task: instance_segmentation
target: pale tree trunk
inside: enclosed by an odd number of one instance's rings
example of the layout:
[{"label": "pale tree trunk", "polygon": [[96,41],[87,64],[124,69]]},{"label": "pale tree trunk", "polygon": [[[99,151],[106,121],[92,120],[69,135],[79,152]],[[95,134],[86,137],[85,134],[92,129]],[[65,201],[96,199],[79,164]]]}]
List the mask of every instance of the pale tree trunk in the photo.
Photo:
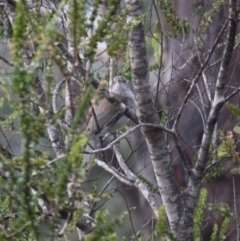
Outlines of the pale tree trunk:
[{"label": "pale tree trunk", "polygon": [[[165,137],[165,133],[161,130],[153,127],[143,127],[142,129],[150,154],[159,190],[160,191],[162,200],[165,207],[171,230],[175,236],[181,240],[193,240],[193,233],[192,235],[194,203],[192,199],[185,194],[181,194],[180,190],[177,184],[176,179],[171,164],[170,157]],[[153,102],[149,79],[148,58],[147,56],[145,40],[143,24],[139,23],[129,34],[130,63],[131,65],[133,83],[137,104],[137,115],[140,123],[146,123],[159,124],[160,120]],[[133,4],[133,6],[128,17],[128,22],[134,21],[138,17],[142,15],[142,1],[126,1],[127,4]]]},{"label": "pale tree trunk", "polygon": [[[138,124],[104,148],[92,151],[92,155],[101,152],[113,147],[121,170],[115,168],[108,163],[95,159],[97,164],[125,184],[136,187],[148,202],[154,214],[158,217],[158,206],[150,188],[138,176],[131,172],[122,156],[116,143],[138,128],[142,131],[149,151],[158,187],[166,212],[171,231],[178,240],[194,240],[193,233],[194,213],[202,179],[205,174],[212,138],[216,133],[216,125],[220,112],[226,101],[224,96],[227,83],[227,74],[233,50],[237,24],[237,0],[230,0],[230,12],[228,20],[229,22],[228,35],[220,69],[216,84],[216,88],[213,100],[207,120],[199,154],[194,168],[186,161],[176,132],[176,128],[183,110],[190,98],[189,97],[199,78],[204,71],[215,47],[212,48],[200,70],[191,81],[189,90],[175,118],[173,128],[169,130],[161,124],[155,105],[149,81],[149,62],[146,49],[145,36],[143,25],[139,20],[142,16],[142,0],[126,0],[127,7],[131,8],[126,21],[134,26],[129,35],[130,60],[133,84],[137,105],[137,116],[122,103],[112,97],[106,89],[99,87],[99,83],[93,78],[91,83],[107,99],[134,122]],[[78,61],[78,51],[75,35],[68,32],[71,25],[67,9],[63,9],[67,12],[62,17],[61,27],[69,42],[66,44],[58,43],[58,48],[67,61],[68,74],[64,74],[65,79],[60,83],[66,84],[65,106],[66,110],[65,121],[59,122],[65,128],[69,130],[69,135],[63,137],[60,126],[51,123],[53,115],[47,107],[47,97],[44,87],[44,81],[40,80],[37,69],[32,63],[34,52],[27,45],[24,50],[26,71],[36,71],[34,81],[36,85],[36,95],[41,103],[40,112],[49,111],[47,119],[47,131],[58,161],[65,156],[65,146],[71,146],[71,127],[76,107],[74,101],[83,89],[81,76],[86,76],[88,72]],[[172,135],[184,166],[189,176],[188,188],[183,191],[179,188],[172,166],[166,134]],[[75,202],[75,207],[83,207],[85,212],[81,219],[76,225],[80,231],[80,235],[91,235],[96,221],[88,215],[89,211],[86,202]],[[15,4],[11,5],[11,1],[3,0],[2,4],[12,25],[16,15]],[[69,198],[74,196],[75,175],[73,174],[68,187]],[[63,235],[71,219],[71,213],[69,213],[59,235]],[[49,1],[42,1],[42,8],[56,10],[56,6],[51,5]],[[54,114],[58,113],[55,97],[53,105]],[[33,6],[36,1],[28,1],[28,6]],[[39,199],[40,206],[45,206],[43,201]],[[207,93],[210,100],[212,93]],[[111,76],[113,71],[109,71]]]},{"label": "pale tree trunk", "polygon": [[[221,109],[225,101],[223,96],[226,82],[226,76],[230,61],[235,39],[237,22],[236,23],[237,15],[237,1],[231,1],[231,9],[229,17],[229,29],[227,41],[217,83],[214,100],[206,126],[196,167],[192,170],[188,164],[182,160],[189,174],[190,178],[188,189],[182,193],[179,189],[170,162],[170,158],[164,133],[161,129],[148,126],[141,129],[144,135],[150,154],[158,186],[163,203],[165,207],[170,227],[173,234],[180,240],[193,240],[193,218],[197,200],[199,193],[201,181],[207,163],[209,150],[214,129],[216,123]],[[145,123],[159,124],[160,122],[154,105],[150,88],[149,78],[148,61],[145,40],[143,24],[141,22],[133,28],[129,35],[130,62],[131,66],[133,83],[137,104],[137,114],[140,124]],[[128,22],[139,21],[136,19],[142,15],[142,2],[140,1],[126,1],[127,4],[132,6],[130,13],[128,16]]]}]

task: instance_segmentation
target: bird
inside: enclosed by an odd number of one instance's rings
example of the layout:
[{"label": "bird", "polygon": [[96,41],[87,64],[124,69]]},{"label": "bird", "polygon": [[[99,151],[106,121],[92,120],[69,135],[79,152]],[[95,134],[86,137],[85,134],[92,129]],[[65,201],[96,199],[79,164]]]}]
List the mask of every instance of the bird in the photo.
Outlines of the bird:
[{"label": "bird", "polygon": [[[111,104],[108,100],[104,98],[100,102],[98,106],[94,109],[92,117],[91,117],[87,126],[87,130],[90,132],[87,146],[85,150],[84,159],[84,165],[88,170],[92,155],[86,153],[90,151],[101,147],[101,142],[106,134],[115,132],[126,124],[129,120],[119,109],[119,108]],[[114,76],[112,85],[109,91],[111,95],[126,105],[129,109],[135,110],[136,103],[134,95],[131,89],[124,76]]]}]

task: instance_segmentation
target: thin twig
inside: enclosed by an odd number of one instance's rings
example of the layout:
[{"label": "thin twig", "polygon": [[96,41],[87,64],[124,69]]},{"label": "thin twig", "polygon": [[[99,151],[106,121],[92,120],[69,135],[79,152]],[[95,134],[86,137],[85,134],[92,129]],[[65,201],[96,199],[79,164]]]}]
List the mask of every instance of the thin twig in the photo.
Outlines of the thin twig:
[{"label": "thin twig", "polygon": [[205,60],[205,61],[201,67],[201,68],[196,76],[192,81],[192,83],[187,93],[182,105],[179,110],[176,117],[173,125],[173,129],[176,129],[177,124],[179,120],[184,108],[187,103],[190,96],[195,85],[199,79],[202,74],[202,73],[207,65],[221,37],[227,25],[227,23],[226,23],[221,30],[212,47],[211,50]]},{"label": "thin twig", "polygon": [[129,135],[129,134],[133,132],[137,129],[141,127],[151,127],[160,129],[170,134],[174,134],[175,133],[171,130],[161,125],[162,124],[157,125],[149,123],[142,123],[133,127],[117,138],[115,139],[105,147],[103,148],[98,149],[86,152],[84,153],[89,154],[94,154],[102,152],[107,150],[111,148],[113,148],[111,147],[122,139]]},{"label": "thin twig", "polygon": [[159,25],[160,35],[160,41],[161,53],[159,61],[159,67],[157,81],[156,95],[155,100],[155,107],[156,105],[158,100],[158,96],[160,83],[161,75],[163,55],[163,37],[162,30],[161,21],[157,7],[156,0],[153,0],[153,5],[155,10]]},{"label": "thin twig", "polygon": [[[235,179],[233,176],[233,189],[234,203],[234,208],[235,216],[238,217],[237,208],[236,199],[237,201],[236,194]],[[237,240],[240,240],[240,235],[239,224],[239,220],[237,217],[236,221],[237,225]]]}]

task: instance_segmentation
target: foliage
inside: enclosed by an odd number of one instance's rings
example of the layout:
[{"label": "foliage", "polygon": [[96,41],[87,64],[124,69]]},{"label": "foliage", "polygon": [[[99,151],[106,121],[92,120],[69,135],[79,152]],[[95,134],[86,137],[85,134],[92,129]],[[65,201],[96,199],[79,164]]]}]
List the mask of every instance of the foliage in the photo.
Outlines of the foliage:
[{"label": "foliage", "polygon": [[[66,155],[63,159],[58,157],[55,162],[52,148],[43,149],[39,147],[39,140],[45,140],[51,148],[51,143],[46,133],[46,126],[56,126],[64,121],[59,121],[66,113],[66,108],[61,108],[54,116],[52,112],[52,94],[58,80],[54,73],[56,65],[65,79],[71,78],[71,74],[66,67],[66,62],[58,48],[58,43],[68,41],[73,49],[73,58],[78,62],[78,53],[82,52],[84,59],[94,62],[96,57],[97,44],[104,41],[108,46],[107,51],[110,56],[116,57],[122,54],[127,43],[129,31],[146,18],[146,14],[141,16],[136,20],[125,24],[123,20],[125,19],[131,6],[123,11],[117,16],[115,12],[119,1],[110,1],[109,10],[100,20],[98,10],[103,1],[95,1],[90,16],[88,16],[86,7],[87,1],[70,1],[66,8],[67,1],[62,1],[54,11],[39,12],[42,3],[38,2],[30,9],[26,0],[16,2],[16,14],[13,25],[1,23],[1,26],[13,29],[1,32],[1,36],[8,36],[7,31],[12,33],[10,49],[11,51],[13,68],[11,78],[0,72],[4,84],[2,88],[5,99],[1,98],[1,108],[4,102],[12,108],[12,112],[8,115],[1,118],[1,127],[5,130],[19,131],[21,135],[21,148],[19,157],[14,158],[3,148],[1,158],[1,171],[3,171],[5,180],[1,178],[1,198],[0,202],[1,222],[6,219],[7,233],[1,232],[1,240],[7,240],[11,237],[17,240],[40,240],[49,237],[57,237],[61,231],[60,226],[62,217],[59,213],[66,212],[74,216],[68,225],[64,233],[65,238],[75,229],[75,223],[83,217],[86,208],[76,208],[75,203],[85,201],[94,202],[111,196],[107,194],[99,194],[95,187],[89,192],[83,191],[86,175],[83,165],[83,157],[80,150],[84,150],[89,134],[85,132],[78,133],[78,128],[84,123],[90,101],[95,93],[89,83],[85,82],[83,95],[77,99],[81,102],[76,109],[71,129],[61,124],[61,130],[63,134],[63,138],[67,137],[68,143],[64,151]],[[92,236],[87,240],[116,240],[115,228],[120,226],[127,214],[108,222],[108,212],[99,212],[95,214],[97,225]],[[58,27],[58,23],[63,11],[66,15],[67,30],[64,34]],[[38,212],[39,200],[43,199],[46,206],[52,206],[50,213],[42,214]],[[37,93],[39,72],[47,94],[43,97]],[[48,229],[47,233],[41,229],[41,223],[48,222]],[[29,103],[30,99],[37,107],[36,112]],[[39,111],[39,105],[45,111]],[[94,76],[90,73],[89,80]],[[70,182],[74,176],[74,183]],[[66,95],[63,90],[62,97]],[[1,13],[6,14],[1,8]],[[71,192],[71,197],[66,193]]]},{"label": "foliage", "polygon": [[180,19],[174,9],[173,9],[171,1],[167,0],[160,0],[159,3],[159,5],[162,11],[165,18],[166,18],[167,22],[169,22],[173,28],[173,30],[170,34],[170,36],[175,37],[179,35],[180,34],[186,34],[188,31],[189,27],[189,23],[186,19],[182,20],[180,20]]},{"label": "foliage", "polygon": [[219,145],[218,152],[218,157],[221,158],[225,158],[230,156],[231,157],[233,161],[238,162],[240,161],[239,153],[236,150],[236,145],[234,140],[232,131],[228,131],[226,135],[221,131],[219,131],[219,137],[221,141],[221,144]]},{"label": "foliage", "polygon": [[218,13],[220,8],[222,7],[225,2],[226,4],[226,0],[217,0],[212,4],[212,8],[208,11],[207,11],[200,6],[195,10],[196,14],[200,15],[201,16],[202,14],[202,20],[198,27],[197,27],[196,31],[199,33],[198,36],[197,40],[198,44],[199,47],[203,47],[205,42],[207,41],[208,35],[207,30],[212,23],[214,19]]},{"label": "foliage", "polygon": [[[94,91],[90,84],[94,77],[105,80],[109,77],[109,61],[98,61],[98,44],[105,43],[107,56],[115,61],[118,68],[111,73],[124,75],[130,82],[132,78],[131,63],[139,60],[130,58],[131,47],[127,46],[129,33],[147,19],[152,17],[152,9],[130,21],[126,21],[134,2],[123,9],[117,0],[104,1],[98,0],[90,2],[86,0],[76,1],[62,1],[54,6],[50,4],[47,9],[42,6],[45,1],[32,1],[21,0],[5,2],[11,5],[10,13],[4,10],[5,3],[0,3],[0,36],[7,39],[6,49],[11,53],[10,61],[0,56],[2,60],[9,68],[9,72],[0,69],[1,89],[0,107],[2,111],[7,105],[9,113],[0,116],[0,130],[4,140],[0,150],[0,240],[67,240],[76,228],[76,224],[84,220],[88,225],[89,215],[97,222],[90,236],[84,239],[88,241],[102,240],[109,241],[118,239],[127,240],[122,234],[118,236],[116,230],[124,225],[128,214],[131,223],[131,207],[128,212],[112,219],[108,210],[100,211],[86,205],[87,202],[95,204],[100,201],[104,203],[118,191],[119,184],[107,189],[114,178],[110,179],[99,192],[99,180],[107,170],[96,171],[97,178],[88,184],[86,180],[93,169],[86,170],[82,152],[86,147],[89,135],[85,128],[91,116],[89,104],[93,99],[99,98],[102,85]],[[155,2],[166,20],[171,26],[172,31],[164,31],[159,21],[145,26],[145,32],[150,35],[148,43],[153,54],[148,59],[154,63],[149,67],[151,72],[158,71],[161,84],[164,82],[160,67],[165,65],[163,52],[167,41],[183,38],[196,33],[196,47],[203,47],[208,37],[208,29],[226,1],[222,0],[214,1],[210,10],[196,8],[194,17],[198,14],[202,19],[196,29],[191,21],[181,17],[170,0],[161,0]],[[220,214],[225,219],[221,224],[214,224],[211,240],[223,240],[227,234],[230,220],[236,218],[227,204],[222,204],[218,207],[206,203],[208,192],[203,188],[200,193],[194,218],[194,240],[201,240],[204,212],[206,208]],[[221,129],[218,136],[220,141],[217,150],[217,159],[224,160],[230,157],[238,164],[240,160],[232,130],[225,133]],[[153,228],[152,239],[167,240],[178,240],[170,230],[165,208],[163,204],[158,211],[157,225]],[[175,118],[179,118],[172,132],[182,143],[186,140],[178,130],[179,119],[185,110],[178,111],[180,101],[175,103],[176,114],[165,104],[161,110],[161,124],[169,128]],[[149,195],[160,195],[160,188],[153,184],[147,176],[137,173],[138,181],[146,187]],[[106,160],[109,173],[115,172],[128,183],[136,187],[136,181],[132,177],[126,178],[128,173]],[[208,181],[219,176],[225,171],[222,164],[203,177],[200,177],[201,181]],[[240,120],[240,110],[236,105],[226,104],[230,111]],[[80,88],[79,95],[75,96],[68,88],[75,83]],[[18,150],[12,150],[10,143],[14,138]],[[66,120],[68,110],[73,116],[70,124]],[[198,146],[194,147],[195,157],[199,157]],[[188,191],[179,189],[178,198]],[[233,131],[239,136],[240,127],[236,126]],[[192,163],[187,173],[194,175]],[[148,71],[148,65],[145,69],[138,68],[138,73]],[[119,206],[114,204],[114,209],[122,213]],[[211,165],[213,159],[210,153],[208,165]],[[190,102],[193,94],[186,101],[186,107]],[[57,86],[62,82],[61,88],[57,92]],[[163,142],[169,138],[164,133]],[[184,74],[183,81],[190,81]],[[57,103],[52,102],[56,93]],[[239,167],[232,171],[239,174]],[[50,135],[57,130],[59,135]],[[166,85],[167,94],[171,87]],[[123,65],[117,62],[123,58]],[[103,7],[108,9],[100,14]],[[168,145],[164,152],[168,155]],[[160,170],[160,175],[168,170]],[[68,96],[70,105],[66,106]],[[141,203],[137,196],[135,202]],[[187,160],[192,155],[187,153]],[[191,147],[192,143],[184,143]],[[175,77],[169,75],[170,80]],[[191,62],[186,59],[187,65]],[[64,52],[60,47],[66,48]]]},{"label": "foliage", "polygon": [[145,184],[146,184],[149,189],[150,190],[154,193],[159,194],[158,188],[155,186],[143,176],[142,175],[138,175],[138,178]]},{"label": "foliage", "polygon": [[225,203],[221,203],[219,207],[218,207],[211,203],[207,203],[208,192],[205,188],[201,188],[200,194],[195,213],[194,224],[194,240],[202,240],[202,234],[201,236],[203,224],[202,226],[204,212],[207,208],[211,211],[213,211],[219,213],[224,219],[220,228],[218,223],[214,223],[213,229],[210,240],[212,241],[221,240],[225,240],[230,220],[234,217],[230,210],[229,205]]},{"label": "foliage", "polygon": [[[240,161],[239,152],[237,152],[236,147],[235,140],[234,142],[233,134],[229,132],[232,135],[227,135],[223,142],[226,150],[231,156],[235,162],[240,163]],[[235,105],[230,103],[226,103],[227,108],[231,111],[231,112],[238,120],[239,122],[240,118],[240,111],[239,107]],[[239,136],[240,134],[240,128],[238,125],[234,127],[233,131]],[[235,174],[240,174],[240,168],[238,167],[236,167],[232,169],[232,173]]]},{"label": "foliage", "polygon": [[164,205],[161,205],[159,209],[159,213],[158,214],[159,218],[158,218],[156,227],[153,233],[153,237],[154,241],[159,235],[161,235],[161,239],[159,240],[164,240],[169,239],[174,241],[178,241],[178,240],[169,229],[167,219],[166,211]]},{"label": "foliage", "polygon": [[194,236],[194,240],[199,241],[201,240],[201,233],[203,217],[204,211],[206,207],[206,203],[208,195],[208,193],[206,189],[204,188],[203,187],[200,191],[199,199],[198,200],[197,207],[195,211],[194,220],[194,233],[193,231]]},{"label": "foliage", "polygon": [[126,219],[127,213],[123,213],[120,217],[116,218],[112,221],[107,220],[108,215],[109,215],[108,211],[100,212],[99,210],[96,214],[96,218],[97,224],[96,222],[96,227],[92,236],[87,238],[86,241],[96,241],[100,240],[105,241],[115,241],[116,239],[116,235],[115,231],[117,227],[121,226],[124,220]]},{"label": "foliage", "polygon": [[233,219],[233,215],[230,210],[229,205],[225,203],[221,203],[219,207],[216,207],[216,206],[212,204],[208,204],[208,206],[209,210],[218,212],[224,217],[224,221],[223,221],[221,226],[219,229],[219,225],[216,223],[214,224],[213,231],[211,237],[211,241],[220,240],[225,240],[228,229],[229,223],[231,219],[232,217]]}]

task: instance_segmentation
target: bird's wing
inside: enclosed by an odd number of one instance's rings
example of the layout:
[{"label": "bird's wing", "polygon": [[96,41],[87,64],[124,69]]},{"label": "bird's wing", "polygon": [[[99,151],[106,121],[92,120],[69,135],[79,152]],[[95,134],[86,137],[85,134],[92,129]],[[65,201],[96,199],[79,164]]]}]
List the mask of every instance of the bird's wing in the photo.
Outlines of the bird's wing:
[{"label": "bird's wing", "polygon": [[[97,119],[93,117],[92,116],[91,128],[91,132],[95,134],[98,134],[106,129],[118,121],[123,115],[118,109],[119,108],[114,108],[108,112],[108,114],[107,116],[105,112],[99,113],[97,115]],[[111,118],[108,117],[110,116]]]},{"label": "bird's wing", "polygon": [[[100,104],[94,110],[94,112],[89,122],[87,129],[91,131],[91,133],[95,134],[99,133],[106,128],[106,129],[112,125],[120,119],[123,115],[119,110],[118,108],[113,106],[108,100],[104,99],[100,102]],[[116,94],[113,94],[113,96],[125,104],[127,103],[127,98]]]}]

